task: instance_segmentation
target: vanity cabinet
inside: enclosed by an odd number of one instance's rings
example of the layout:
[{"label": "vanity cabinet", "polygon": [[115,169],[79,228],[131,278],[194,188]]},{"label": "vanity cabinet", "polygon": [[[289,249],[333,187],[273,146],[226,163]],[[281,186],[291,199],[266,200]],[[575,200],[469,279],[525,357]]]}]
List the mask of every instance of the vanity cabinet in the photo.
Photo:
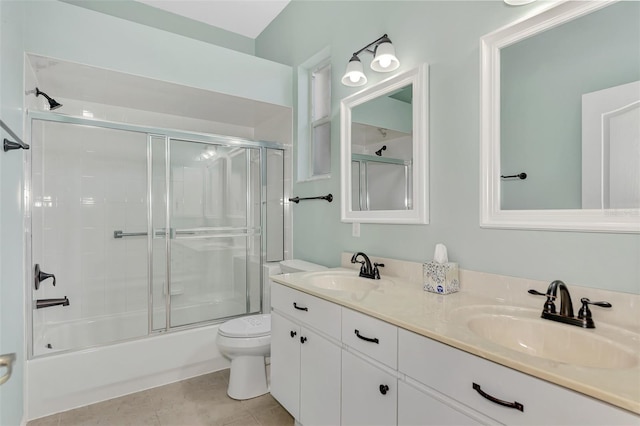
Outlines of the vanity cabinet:
[{"label": "vanity cabinet", "polygon": [[[331,337],[340,334],[340,307],[333,304],[276,284],[272,284],[272,306],[271,383],[270,392],[288,412],[306,426],[321,425],[340,425],[341,348],[337,340]],[[318,321],[324,317],[327,321]]]},{"label": "vanity cabinet", "polygon": [[[480,414],[504,424],[524,424],[537,425],[542,424],[623,425],[640,424],[640,419],[632,414],[592,398],[503,366],[406,330],[401,329],[398,336],[399,364],[398,371],[435,390],[453,403],[462,403]],[[500,400],[503,405],[494,400]]]},{"label": "vanity cabinet", "polygon": [[498,364],[369,316],[279,284],[272,283],[272,299],[271,393],[302,425],[434,425],[521,424],[640,425],[640,417],[595,399]]}]

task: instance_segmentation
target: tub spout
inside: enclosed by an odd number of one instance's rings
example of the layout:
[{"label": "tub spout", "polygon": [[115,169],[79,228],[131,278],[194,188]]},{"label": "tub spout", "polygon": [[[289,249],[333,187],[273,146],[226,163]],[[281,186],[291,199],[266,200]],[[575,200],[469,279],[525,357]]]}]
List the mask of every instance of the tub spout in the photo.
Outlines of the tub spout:
[{"label": "tub spout", "polygon": [[64,298],[50,299],[40,299],[36,300],[36,307],[37,309],[50,307],[55,306],[69,306],[70,304],[69,300],[65,295]]}]

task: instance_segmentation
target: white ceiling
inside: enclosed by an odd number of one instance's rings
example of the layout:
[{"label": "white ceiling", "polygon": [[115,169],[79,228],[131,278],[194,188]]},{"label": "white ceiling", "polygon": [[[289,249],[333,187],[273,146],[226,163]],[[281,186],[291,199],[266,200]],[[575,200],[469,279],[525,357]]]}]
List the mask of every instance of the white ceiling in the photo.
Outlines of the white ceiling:
[{"label": "white ceiling", "polygon": [[287,5],[290,0],[136,0],[144,4],[195,20],[254,39],[268,26]]}]

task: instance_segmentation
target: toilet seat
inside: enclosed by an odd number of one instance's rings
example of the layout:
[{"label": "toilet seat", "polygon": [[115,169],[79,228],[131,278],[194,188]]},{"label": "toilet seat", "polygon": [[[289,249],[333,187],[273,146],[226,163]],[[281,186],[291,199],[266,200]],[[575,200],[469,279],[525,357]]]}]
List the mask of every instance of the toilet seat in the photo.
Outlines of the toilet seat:
[{"label": "toilet seat", "polygon": [[270,336],[271,330],[271,315],[269,314],[264,315],[258,314],[234,319],[223,323],[219,328],[218,333],[222,336],[230,338],[253,338]]}]

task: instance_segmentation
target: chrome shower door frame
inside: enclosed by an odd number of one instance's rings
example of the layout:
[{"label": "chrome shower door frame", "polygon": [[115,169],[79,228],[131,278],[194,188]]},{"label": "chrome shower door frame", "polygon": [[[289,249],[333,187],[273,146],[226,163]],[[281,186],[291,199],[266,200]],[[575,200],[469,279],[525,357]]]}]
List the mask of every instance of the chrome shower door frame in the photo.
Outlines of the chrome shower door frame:
[{"label": "chrome shower door frame", "polygon": [[[123,342],[143,339],[155,334],[173,332],[223,322],[229,318],[220,318],[171,328],[170,317],[171,308],[170,291],[170,254],[171,232],[164,232],[167,269],[167,279],[164,290],[167,295],[165,302],[165,311],[166,322],[164,328],[153,330],[153,240],[154,236],[153,217],[152,165],[153,159],[152,138],[165,138],[165,180],[167,200],[170,194],[170,140],[178,140],[213,145],[258,149],[260,157],[260,189],[258,193],[261,198],[259,215],[260,221],[260,266],[266,263],[266,242],[264,236],[266,212],[265,204],[266,190],[266,154],[268,149],[286,151],[288,145],[266,141],[253,141],[235,137],[146,126],[62,115],[57,113],[38,111],[27,111],[26,118],[27,124],[26,129],[27,141],[32,142],[32,129],[34,121],[51,122],[135,132],[147,135],[147,219],[148,331],[147,335],[84,347],[74,348],[37,356],[44,357],[95,347],[100,347]],[[24,206],[23,220],[25,232],[24,275],[25,303],[27,340],[27,349],[28,359],[34,359],[33,340],[34,335],[33,326],[32,286],[33,278],[32,262],[32,171],[31,150],[25,151],[24,184],[23,198]],[[166,211],[165,230],[170,230],[170,206],[167,202]],[[263,268],[260,267],[260,302],[263,294]],[[247,284],[246,300],[247,311],[250,305],[250,292]],[[247,192],[247,207],[253,202]],[[247,185],[251,185],[248,178]]]}]

